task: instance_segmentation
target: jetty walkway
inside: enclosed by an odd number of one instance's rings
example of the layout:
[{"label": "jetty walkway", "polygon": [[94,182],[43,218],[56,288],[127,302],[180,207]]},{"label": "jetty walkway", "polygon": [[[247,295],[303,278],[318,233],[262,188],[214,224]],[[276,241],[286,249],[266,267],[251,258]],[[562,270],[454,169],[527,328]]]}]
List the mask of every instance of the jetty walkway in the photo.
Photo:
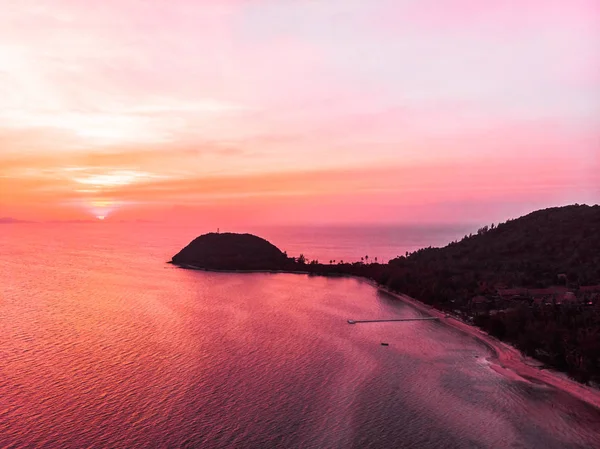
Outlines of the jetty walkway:
[{"label": "jetty walkway", "polygon": [[349,319],[348,324],[368,323],[383,322],[396,322],[419,321],[433,321],[433,320],[437,321],[441,318],[435,317],[423,317],[421,318],[416,318],[394,319],[387,319],[365,320],[355,320]]}]

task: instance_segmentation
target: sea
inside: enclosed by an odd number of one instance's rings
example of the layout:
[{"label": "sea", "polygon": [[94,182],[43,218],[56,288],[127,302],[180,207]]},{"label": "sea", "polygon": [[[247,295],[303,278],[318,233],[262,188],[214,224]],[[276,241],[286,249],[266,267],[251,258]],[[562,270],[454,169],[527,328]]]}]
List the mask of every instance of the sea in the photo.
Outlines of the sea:
[{"label": "sea", "polygon": [[[401,448],[600,448],[600,411],[552,387],[513,376],[507,377],[492,369],[493,353],[474,339],[436,320],[348,324],[348,320],[422,318],[421,312],[365,282],[350,278],[331,278],[298,274],[222,273],[183,270],[165,262],[197,235],[211,230],[188,225],[108,223],[17,223],[0,225],[0,448]],[[382,226],[378,227],[291,227],[252,229],[292,255],[304,254],[308,259],[353,261],[367,256],[383,261],[423,246],[442,245],[469,232],[466,228]]]}]

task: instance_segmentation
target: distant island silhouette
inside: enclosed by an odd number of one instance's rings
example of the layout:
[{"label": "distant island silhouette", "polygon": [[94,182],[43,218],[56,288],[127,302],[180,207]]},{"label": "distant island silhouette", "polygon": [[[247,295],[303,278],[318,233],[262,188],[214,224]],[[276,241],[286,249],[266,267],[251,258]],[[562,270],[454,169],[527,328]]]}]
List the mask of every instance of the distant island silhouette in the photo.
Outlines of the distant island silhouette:
[{"label": "distant island silhouette", "polygon": [[15,218],[11,217],[0,217],[0,224],[4,224],[21,223],[29,223],[28,221]]},{"label": "distant island silhouette", "polygon": [[209,233],[196,238],[172,258],[171,262],[184,267],[219,270],[279,270],[291,268],[290,261],[285,253],[263,238],[250,234],[224,233]]},{"label": "distant island silhouette", "polygon": [[172,258],[171,262],[185,268],[232,271],[271,271],[300,272],[318,275],[342,275],[366,278],[391,292],[408,295],[443,312],[480,327],[495,337],[509,342],[525,353],[584,382],[600,383],[600,206],[574,205],[536,211],[518,219],[483,227],[471,234],[442,248],[426,248],[400,256],[386,263],[369,262],[368,256],[363,257],[361,262],[323,264],[315,260],[309,261],[302,255],[292,258],[264,239],[250,234],[212,233],[198,237]]}]

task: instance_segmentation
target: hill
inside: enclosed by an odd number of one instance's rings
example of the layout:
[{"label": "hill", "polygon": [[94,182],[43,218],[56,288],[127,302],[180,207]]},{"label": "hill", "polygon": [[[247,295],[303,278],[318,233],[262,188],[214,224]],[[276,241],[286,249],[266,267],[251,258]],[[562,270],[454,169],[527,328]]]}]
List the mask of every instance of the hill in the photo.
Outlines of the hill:
[{"label": "hill", "polygon": [[567,372],[578,380],[600,382],[600,268],[600,206],[576,205],[537,211],[523,217],[493,226],[481,228],[475,235],[468,236],[443,248],[426,248],[393,260],[385,270],[379,270],[369,276],[395,291],[405,293],[437,308],[459,314],[493,335],[514,345],[527,354],[537,358],[551,366]]},{"label": "hill", "polygon": [[441,270],[459,274],[466,271],[478,274],[481,280],[496,281],[512,286],[544,287],[558,283],[565,274],[569,282],[584,285],[600,283],[600,206],[574,205],[570,206],[540,210],[517,219],[479,229],[477,234],[465,237],[461,242],[454,242],[443,248],[427,248],[391,261],[391,265],[400,266],[415,266],[427,270]]},{"label": "hill", "polygon": [[187,265],[207,269],[232,270],[268,270],[283,269],[288,261],[287,256],[275,246],[266,240],[251,234],[221,233],[207,233],[196,238],[172,258],[171,262],[180,265]]}]

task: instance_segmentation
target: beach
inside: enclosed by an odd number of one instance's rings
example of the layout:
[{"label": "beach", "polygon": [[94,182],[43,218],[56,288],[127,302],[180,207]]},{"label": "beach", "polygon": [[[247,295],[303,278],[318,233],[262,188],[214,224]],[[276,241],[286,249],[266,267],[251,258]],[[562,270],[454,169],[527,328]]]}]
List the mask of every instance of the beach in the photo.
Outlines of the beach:
[{"label": "beach", "polygon": [[439,318],[441,322],[474,338],[489,348],[494,353],[489,359],[492,368],[499,373],[512,379],[527,382],[542,383],[561,390],[586,403],[600,409],[600,390],[580,383],[567,377],[565,374],[544,368],[540,362],[523,354],[516,348],[486,333],[477,327],[464,322],[458,318],[436,309],[404,294],[396,293],[370,280],[363,280],[374,287],[396,298],[409,304],[416,309],[431,316]]}]

